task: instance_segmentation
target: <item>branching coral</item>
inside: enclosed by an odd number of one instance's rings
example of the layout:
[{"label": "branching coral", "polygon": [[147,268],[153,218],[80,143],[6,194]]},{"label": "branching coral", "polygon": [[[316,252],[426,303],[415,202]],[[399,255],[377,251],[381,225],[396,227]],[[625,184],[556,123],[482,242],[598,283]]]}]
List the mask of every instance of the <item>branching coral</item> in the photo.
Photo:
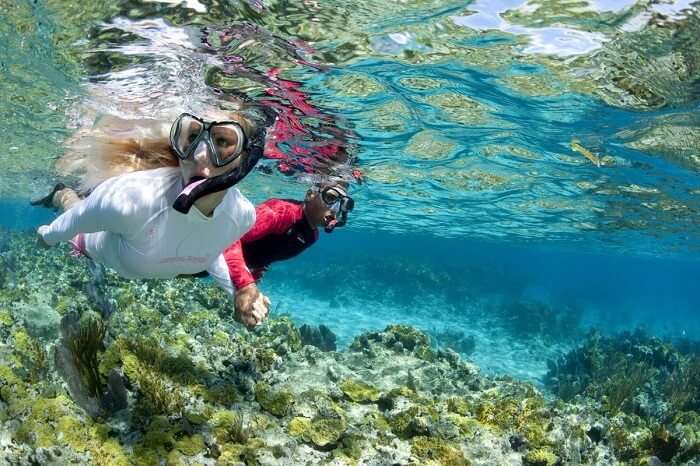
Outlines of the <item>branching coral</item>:
[{"label": "branching coral", "polygon": [[65,344],[70,351],[75,365],[79,372],[84,385],[88,390],[91,396],[102,398],[104,394],[104,385],[100,375],[97,355],[102,345],[106,331],[106,327],[101,317],[96,312],[88,311],[80,317],[77,328],[69,328],[64,324],[64,334]]},{"label": "branching coral", "polygon": [[214,431],[220,441],[231,442],[241,444],[245,444],[250,437],[250,431],[244,420],[242,413],[228,410],[223,410],[213,414],[212,423],[214,427]]},{"label": "branching coral", "polygon": [[592,333],[580,348],[574,350],[556,363],[551,363],[546,383],[557,393],[570,399],[574,396],[588,397],[598,402],[599,409],[606,417],[613,418],[615,422],[610,429],[609,438],[617,454],[621,459],[630,460],[648,455],[656,456],[666,461],[676,461],[682,457],[691,457],[696,448],[695,433],[699,427],[693,417],[682,416],[684,412],[696,410],[700,402],[700,358],[695,354],[682,355],[669,344],[638,331],[605,338]]},{"label": "branching coral", "polygon": [[24,330],[20,329],[12,333],[14,351],[22,365],[27,371],[27,379],[32,382],[36,383],[42,379],[49,367],[46,351],[41,343],[32,337]]},{"label": "branching coral", "polygon": [[682,411],[689,410],[693,410],[697,411],[700,407],[700,357],[690,357],[687,363],[677,368],[669,377],[663,387],[664,394],[675,410]]}]

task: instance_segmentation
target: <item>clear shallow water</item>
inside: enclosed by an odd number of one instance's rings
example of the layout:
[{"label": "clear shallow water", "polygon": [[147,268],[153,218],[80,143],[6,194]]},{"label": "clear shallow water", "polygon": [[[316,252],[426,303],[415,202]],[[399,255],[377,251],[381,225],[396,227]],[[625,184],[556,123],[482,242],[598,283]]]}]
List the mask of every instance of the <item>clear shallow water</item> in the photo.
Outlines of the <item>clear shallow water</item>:
[{"label": "clear shallow water", "polygon": [[[517,370],[518,363],[504,364],[502,352],[490,360],[478,351],[491,339],[508,349],[508,333],[488,334],[489,315],[501,313],[518,300],[539,300],[554,308],[578,306],[583,322],[610,330],[644,325],[660,333],[697,335],[697,301],[691,281],[697,274],[700,198],[695,50],[686,39],[698,31],[697,11],[686,2],[647,6],[630,2],[596,2],[582,12],[566,6],[554,13],[531,2],[420,2],[395,4],[392,9],[380,2],[277,3],[121,2],[82,8],[52,0],[43,3],[15,2],[3,18],[1,112],[7,122],[0,185],[2,223],[12,228],[34,228],[48,214],[18,207],[57,179],[50,162],[62,154],[62,143],[76,128],[89,127],[100,114],[116,114],[129,118],[167,115],[180,108],[198,109],[214,101],[213,87],[269,100],[305,124],[308,131],[280,150],[294,162],[293,145],[311,150],[331,140],[346,145],[366,181],[352,190],[359,203],[347,230],[328,239],[296,261],[274,267],[263,284],[277,304],[301,322],[328,322],[345,343],[361,330],[396,321],[410,322],[429,330],[439,309],[436,333],[447,323],[467,333],[478,322],[476,360],[497,371]],[[310,176],[282,174],[273,160],[241,185],[255,202],[272,196],[301,197]],[[411,293],[427,270],[445,273],[425,295]],[[329,284],[321,272],[340,262],[349,272]],[[544,355],[536,354],[523,372],[527,377],[542,369]],[[301,102],[285,86],[291,82],[305,95]],[[653,29],[661,11],[670,28]],[[314,105],[319,113],[300,112],[300,102]],[[368,265],[379,260],[389,269],[372,270]],[[629,49],[636,49],[639,63],[629,62]],[[385,277],[381,288],[371,278],[378,273]]]},{"label": "clear shallow water", "polygon": [[[453,342],[440,336],[446,332],[461,332],[476,339],[474,352],[466,355],[488,373],[506,374],[538,381],[547,370],[547,360],[558,357],[587,332],[593,329],[608,333],[640,328],[672,340],[700,338],[700,323],[697,318],[700,299],[695,291],[700,262],[679,258],[669,259],[577,251],[572,245],[531,244],[527,246],[470,240],[442,239],[424,235],[400,235],[355,231],[325,236],[314,249],[303,256],[278,266],[269,272],[261,286],[276,304],[275,313],[288,313],[299,323],[317,324],[323,322],[338,334],[341,346],[347,344],[358,334],[395,322],[413,325],[431,334],[439,345],[448,345]],[[517,306],[523,303],[541,303],[554,314],[574,315],[567,327],[549,323],[536,330],[508,324],[522,309]],[[529,314],[530,319],[542,318],[542,314]]]}]

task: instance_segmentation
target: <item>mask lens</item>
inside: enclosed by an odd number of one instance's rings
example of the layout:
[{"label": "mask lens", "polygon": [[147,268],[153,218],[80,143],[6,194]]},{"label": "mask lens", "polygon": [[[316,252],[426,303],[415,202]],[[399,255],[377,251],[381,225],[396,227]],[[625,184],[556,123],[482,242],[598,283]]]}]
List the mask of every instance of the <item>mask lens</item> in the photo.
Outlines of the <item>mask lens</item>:
[{"label": "mask lens", "polygon": [[322,198],[324,202],[329,206],[333,205],[340,200],[341,196],[339,192],[333,188],[326,188],[322,193]]},{"label": "mask lens", "polygon": [[174,144],[180,157],[185,158],[188,152],[199,137],[204,129],[203,123],[188,115],[183,115],[175,125]]},{"label": "mask lens", "polygon": [[226,123],[213,126],[211,129],[211,140],[218,157],[219,164],[223,165],[233,160],[242,152],[244,139],[242,131],[238,125]]}]

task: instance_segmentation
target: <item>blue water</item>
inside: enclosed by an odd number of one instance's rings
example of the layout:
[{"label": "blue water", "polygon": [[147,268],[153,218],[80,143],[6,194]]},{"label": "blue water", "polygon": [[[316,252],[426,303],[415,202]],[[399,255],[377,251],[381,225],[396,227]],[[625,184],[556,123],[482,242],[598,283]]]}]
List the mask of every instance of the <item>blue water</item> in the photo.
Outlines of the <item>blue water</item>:
[{"label": "blue water", "polygon": [[556,347],[559,340],[572,344],[568,334],[554,335],[550,341],[534,334],[529,342],[497,328],[509,312],[515,313],[514,302],[541,302],[555,311],[576,312],[581,330],[573,337],[576,341],[592,329],[608,334],[637,328],[671,339],[700,339],[700,323],[697,318],[700,300],[696,290],[700,261],[693,258],[665,258],[579,251],[572,244],[510,244],[505,242],[439,238],[422,234],[396,234],[352,230],[325,236],[315,248],[297,259],[274,266],[260,286],[272,299],[278,313],[289,313],[298,323],[325,324],[338,334],[340,344],[347,344],[359,333],[397,322],[414,325],[435,336],[446,330],[462,332],[477,337],[475,352],[467,356],[487,372],[504,373],[536,380],[544,374],[547,362],[569,346]]},{"label": "blue water", "polygon": [[[58,178],[52,162],[63,153],[63,145],[75,130],[89,128],[102,115],[130,118],[164,114],[177,107],[215,103],[214,87],[276,102],[298,116],[309,132],[293,142],[307,149],[343,134],[347,150],[356,157],[350,166],[362,171],[365,182],[350,186],[358,204],[347,225],[295,260],[274,265],[260,286],[273,300],[276,313],[288,313],[300,323],[326,323],[346,345],[356,334],[395,322],[411,323],[437,336],[447,329],[473,335],[478,341],[472,356],[484,369],[538,378],[548,358],[569,348],[572,336],[521,338],[500,327],[523,301],[576,314],[583,332],[596,327],[607,333],[641,326],[662,336],[700,338],[699,300],[695,285],[700,267],[700,181],[692,154],[694,139],[666,138],[646,149],[639,146],[647,131],[682,117],[691,131],[698,108],[697,95],[685,90],[691,80],[668,81],[668,65],[646,68],[670,105],[644,105],[620,98],[597,55],[616,61],[610,41],[635,29],[624,17],[629,1],[607,6],[626,29],[608,26],[615,21],[578,23],[573,14],[561,17],[566,27],[515,23],[503,15],[522,1],[397,4],[393,10],[378,2],[289,5],[241,2],[217,9],[205,2],[135,4],[126,2],[82,8],[58,2],[17,2],[2,21],[0,106],[6,150],[0,155],[0,226],[30,231],[53,218],[51,211],[26,208],[27,200],[41,194]],[[252,173],[240,187],[256,203],[275,196],[301,198],[313,176],[280,174],[274,161],[267,160],[268,171]],[[320,115],[302,115],[268,76],[277,67],[283,80],[294,81]],[[644,12],[664,11],[676,19],[687,1],[662,6],[646,5]],[[584,148],[602,161],[599,167],[575,147]],[[227,45],[218,40],[223,30],[235,36]],[[207,25],[208,48],[203,46],[201,25]],[[676,46],[659,40],[658,50]],[[644,83],[630,66],[631,79]]]}]

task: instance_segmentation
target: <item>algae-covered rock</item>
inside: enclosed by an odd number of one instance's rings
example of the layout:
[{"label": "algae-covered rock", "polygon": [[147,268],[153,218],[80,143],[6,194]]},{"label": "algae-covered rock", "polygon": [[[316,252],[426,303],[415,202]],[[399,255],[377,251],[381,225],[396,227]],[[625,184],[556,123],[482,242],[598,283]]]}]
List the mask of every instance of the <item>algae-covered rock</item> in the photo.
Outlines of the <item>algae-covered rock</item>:
[{"label": "algae-covered rock", "polygon": [[422,436],[418,436],[413,439],[411,445],[411,453],[417,457],[421,464],[429,465],[454,466],[469,466],[470,464],[458,446],[450,442],[441,439]]},{"label": "algae-covered rock", "polygon": [[340,387],[344,394],[352,401],[359,403],[363,403],[376,402],[380,396],[380,391],[370,385],[358,380],[351,379],[347,379],[341,382]]},{"label": "algae-covered rock", "polygon": [[250,432],[245,423],[242,413],[229,410],[222,410],[215,412],[211,419],[211,423],[214,428],[214,432],[220,442],[230,442],[242,444],[246,443],[250,436]]},{"label": "algae-covered rock", "polygon": [[381,395],[377,403],[380,410],[385,411],[394,409],[398,400],[402,399],[411,400],[415,400],[417,395],[414,390],[406,386],[402,386],[393,389],[388,392]]},{"label": "algae-covered rock", "polygon": [[[222,465],[263,464],[379,464],[464,465],[468,459],[482,464],[651,464],[651,457],[674,465],[697,463],[700,444],[699,392],[700,368],[697,346],[685,345],[682,352],[662,340],[634,335],[608,340],[601,337],[560,361],[551,363],[550,387],[576,383],[571,402],[545,400],[529,383],[481,375],[453,352],[432,350],[430,337],[410,326],[397,325],[356,338],[351,351],[325,352],[309,347],[293,352],[295,333],[289,322],[250,333],[219,317],[209,308],[187,320],[188,305],[200,310],[203,302],[210,303],[205,285],[186,283],[140,283],[109,276],[116,296],[124,296],[125,302],[116,301],[120,311],[111,316],[104,347],[96,348],[100,379],[122,372],[128,377],[129,402],[125,409],[93,421],[61,390],[61,381],[49,363],[42,372],[32,373],[29,360],[38,341],[9,310],[10,324],[0,326],[0,456],[11,464],[75,464],[115,465],[216,464]],[[640,375],[630,370],[619,373],[620,367],[633,369],[643,361],[653,369],[631,397],[611,381]],[[79,269],[62,258],[62,251],[41,252],[40,261],[49,258],[59,264],[52,279],[63,283],[62,274]],[[156,304],[166,291],[173,309],[162,312]],[[11,299],[22,300],[32,285],[28,281]],[[12,309],[4,293],[0,298],[0,309]],[[198,296],[195,304],[187,304],[190,294]],[[261,370],[265,360],[272,362]]]},{"label": "algae-covered rock", "polygon": [[256,329],[253,336],[253,340],[258,347],[274,349],[277,354],[285,354],[290,351],[294,352],[299,350],[303,347],[301,335],[298,328],[294,324],[289,317],[284,316],[274,319],[269,319]]},{"label": "algae-covered rock", "polygon": [[559,463],[559,459],[550,449],[542,448],[544,449],[539,449],[528,452],[523,459],[523,463],[528,466],[554,466]]},{"label": "algae-covered rock", "polygon": [[299,438],[314,445],[316,447],[324,450],[328,447],[336,444],[348,427],[346,421],[342,416],[330,417],[323,417],[319,416],[311,420],[306,418],[300,417],[293,418],[288,425],[287,430],[292,437]]},{"label": "algae-covered rock", "polygon": [[288,432],[291,436],[296,438],[303,437],[308,434],[311,424],[311,420],[307,418],[301,417],[294,417],[289,423],[287,428]]},{"label": "algae-covered rock", "polygon": [[401,353],[407,352],[419,358],[428,361],[435,361],[436,355],[431,346],[430,337],[426,334],[415,328],[405,325],[390,325],[382,332],[369,332],[356,337],[353,341],[350,347],[351,350],[358,351],[368,348],[369,342],[374,342],[379,343],[387,348]]},{"label": "algae-covered rock", "polygon": [[328,446],[336,443],[347,428],[347,424],[344,418],[317,418],[311,421],[311,424],[307,432],[309,440],[316,446],[320,448],[324,448]]},{"label": "algae-covered rock", "polygon": [[303,344],[315,346],[324,351],[336,351],[336,335],[326,326],[322,324],[315,326],[304,324],[299,329]]},{"label": "algae-covered rock", "polygon": [[203,438],[201,434],[197,434],[190,437],[184,437],[177,441],[174,447],[185,456],[192,456],[196,455],[201,452],[205,451],[206,447]]},{"label": "algae-covered rock", "polygon": [[414,405],[388,416],[387,420],[393,433],[400,438],[407,439],[416,436],[422,436],[429,435],[432,424],[436,419],[436,414],[422,406]]},{"label": "algae-covered rock", "polygon": [[274,415],[280,417],[284,417],[289,411],[294,403],[294,394],[288,389],[275,389],[267,384],[261,382],[255,385],[255,398],[262,408]]}]

